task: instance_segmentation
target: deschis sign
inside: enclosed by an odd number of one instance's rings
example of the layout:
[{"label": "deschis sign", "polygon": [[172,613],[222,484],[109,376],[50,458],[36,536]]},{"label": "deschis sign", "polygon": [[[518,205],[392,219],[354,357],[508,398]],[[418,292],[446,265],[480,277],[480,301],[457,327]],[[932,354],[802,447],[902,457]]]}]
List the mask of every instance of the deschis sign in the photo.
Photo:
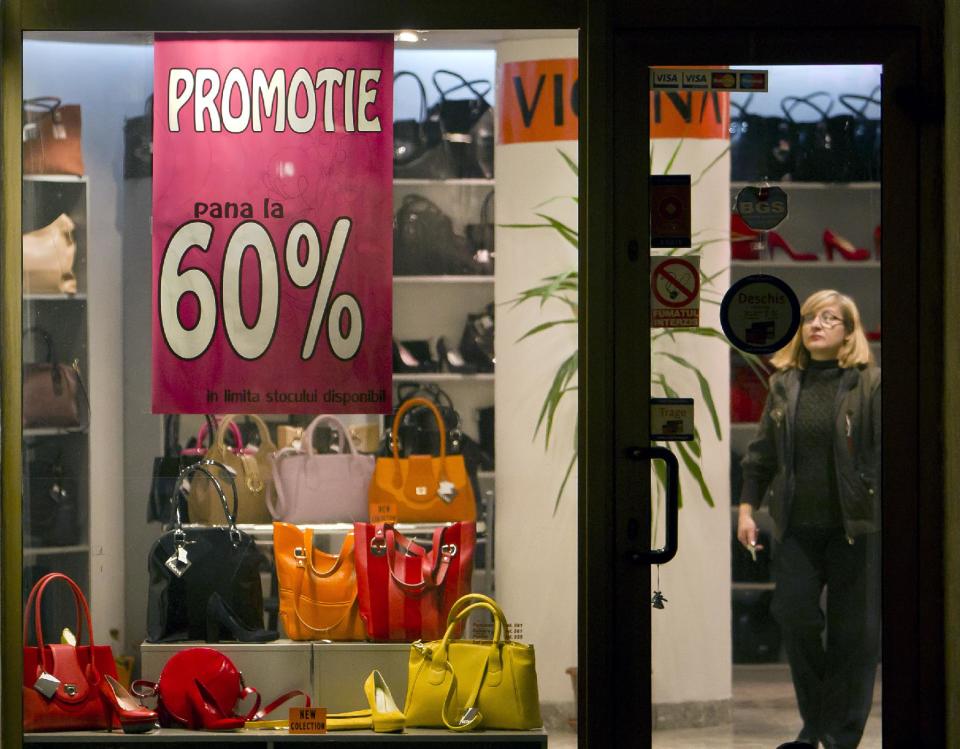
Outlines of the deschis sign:
[{"label": "deschis sign", "polygon": [[380,413],[390,411],[392,276],[392,38],[387,35],[341,36],[251,36],[159,35],[155,45],[153,212],[153,411],[157,413]]}]

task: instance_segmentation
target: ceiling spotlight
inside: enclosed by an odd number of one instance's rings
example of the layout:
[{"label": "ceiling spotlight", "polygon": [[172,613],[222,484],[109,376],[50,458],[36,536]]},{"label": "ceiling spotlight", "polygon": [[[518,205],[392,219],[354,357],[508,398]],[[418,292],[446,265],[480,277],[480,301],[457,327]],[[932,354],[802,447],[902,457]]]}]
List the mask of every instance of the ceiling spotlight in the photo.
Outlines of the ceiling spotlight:
[{"label": "ceiling spotlight", "polygon": [[394,34],[394,38],[395,42],[416,43],[420,41],[420,36],[417,31],[411,30],[403,30]]}]

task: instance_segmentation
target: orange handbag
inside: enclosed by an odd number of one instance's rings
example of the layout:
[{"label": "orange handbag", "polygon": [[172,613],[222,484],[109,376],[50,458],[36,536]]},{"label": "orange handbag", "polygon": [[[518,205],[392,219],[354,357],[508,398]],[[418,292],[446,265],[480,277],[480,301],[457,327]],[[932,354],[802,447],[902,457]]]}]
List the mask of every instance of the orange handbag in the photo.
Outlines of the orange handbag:
[{"label": "orange handbag", "polygon": [[476,520],[476,500],[462,454],[447,455],[445,439],[439,439],[439,455],[411,455],[401,459],[397,437],[404,415],[413,408],[424,407],[432,412],[438,425],[440,435],[446,435],[446,428],[441,415],[435,404],[426,398],[410,398],[395,413],[391,434],[392,456],[378,457],[369,491],[370,522],[447,522]]},{"label": "orange handbag", "polygon": [[359,613],[354,553],[354,534],[348,532],[338,555],[329,554],[313,547],[313,529],[302,529],[295,525],[276,521],[273,525],[274,551],[280,598],[279,606],[281,620],[287,637],[293,640],[320,640],[347,641],[364,640],[366,635]]}]

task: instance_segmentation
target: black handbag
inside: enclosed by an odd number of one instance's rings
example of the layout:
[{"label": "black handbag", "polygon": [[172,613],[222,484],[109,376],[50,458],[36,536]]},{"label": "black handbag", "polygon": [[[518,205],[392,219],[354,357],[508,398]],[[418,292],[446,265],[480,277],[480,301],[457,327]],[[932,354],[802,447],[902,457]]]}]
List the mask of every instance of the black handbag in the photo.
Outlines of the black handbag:
[{"label": "black handbag", "polygon": [[152,175],[152,154],[153,106],[153,95],[149,95],[145,103],[144,114],[124,120],[124,178],[135,178],[148,177]]},{"label": "black handbag", "polygon": [[881,102],[879,98],[880,86],[876,86],[869,95],[855,94],[842,94],[837,97],[842,105],[852,112],[854,117],[853,136],[853,148],[855,156],[855,172],[851,179],[859,180],[876,181],[880,180],[882,172],[881,165],[881,120],[867,117],[866,112],[871,105],[880,108]]},{"label": "black handbag", "polygon": [[[215,593],[236,616],[240,623],[250,629],[263,628],[263,603],[260,573],[266,566],[266,561],[252,537],[237,528],[235,521],[239,503],[234,477],[225,465],[205,458],[201,463],[186,467],[178,476],[172,497],[175,509],[174,525],[155,542],[148,556],[149,582],[147,612],[147,642],[171,642],[206,639],[208,602]],[[227,522],[225,526],[183,526],[179,511],[181,486],[195,473],[203,473],[217,491]],[[229,480],[233,494],[233,513],[229,511],[221,483],[213,474],[214,469]]]},{"label": "black handbag", "polygon": [[24,472],[23,523],[25,541],[31,546],[67,546],[81,543],[81,521],[78,510],[77,494],[79,483],[76,475],[70,474],[64,465],[61,453],[51,457],[37,455],[25,462]]},{"label": "black handbag", "polygon": [[[493,178],[494,128],[493,110],[485,97],[492,87],[488,80],[469,81],[456,72],[441,69],[434,72],[432,78],[440,98],[428,111],[428,118],[439,123],[441,136],[448,155],[452,176],[456,178]],[[464,98],[450,98],[450,94],[466,89],[471,96]],[[441,77],[454,78],[452,86],[444,86],[439,82]]]},{"label": "black handbag", "polygon": [[428,118],[426,93],[422,82],[416,74],[410,71],[398,71],[394,76],[394,90],[396,99],[396,83],[400,78],[407,77],[411,78],[416,82],[420,97],[420,117],[413,119],[396,120],[393,125],[394,141],[394,177],[404,179],[447,179],[454,176],[447,150],[443,147],[443,143],[439,120]]},{"label": "black handbag", "polygon": [[[822,90],[805,96],[787,96],[780,104],[790,124],[795,159],[792,179],[802,181],[848,182],[857,178],[857,159],[854,145],[855,117],[850,114],[829,115],[834,102],[831,97],[823,107],[814,100],[830,95]],[[820,119],[807,122],[799,122],[794,119],[793,113],[797,106],[805,106],[815,111]]]},{"label": "black handbag", "polygon": [[494,261],[495,257],[494,246],[494,191],[490,190],[482,203],[479,223],[465,225],[465,232],[475,262],[481,274],[490,275],[494,274]]},{"label": "black handbag", "polygon": [[790,129],[788,120],[779,116],[764,116],[747,112],[754,95],[750,94],[741,104],[731,100],[731,106],[737,111],[732,115],[730,125],[731,147],[731,179],[735,181],[753,181],[761,179],[779,180],[792,171],[793,159]]},{"label": "black handbag", "polygon": [[413,194],[405,196],[395,216],[394,229],[394,253],[393,262],[395,275],[473,275],[481,273],[483,269],[474,258],[466,239],[454,231],[452,221],[435,203],[420,195]]}]

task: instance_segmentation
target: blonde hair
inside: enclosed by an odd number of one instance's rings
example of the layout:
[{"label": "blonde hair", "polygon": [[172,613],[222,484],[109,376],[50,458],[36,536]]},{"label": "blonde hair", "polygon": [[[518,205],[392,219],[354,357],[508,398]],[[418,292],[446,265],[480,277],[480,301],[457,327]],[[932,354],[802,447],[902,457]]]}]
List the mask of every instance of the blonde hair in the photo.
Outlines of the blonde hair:
[{"label": "blonde hair", "polygon": [[[852,298],[837,291],[828,289],[812,293],[803,303],[800,310],[801,316],[818,313],[828,305],[834,304],[840,307],[846,336],[838,354],[838,363],[841,368],[850,368],[871,365],[875,361],[864,332],[858,308]],[[802,341],[802,324],[791,341],[771,357],[770,363],[778,369],[786,369],[790,368],[805,369],[810,360],[810,355]]]}]

